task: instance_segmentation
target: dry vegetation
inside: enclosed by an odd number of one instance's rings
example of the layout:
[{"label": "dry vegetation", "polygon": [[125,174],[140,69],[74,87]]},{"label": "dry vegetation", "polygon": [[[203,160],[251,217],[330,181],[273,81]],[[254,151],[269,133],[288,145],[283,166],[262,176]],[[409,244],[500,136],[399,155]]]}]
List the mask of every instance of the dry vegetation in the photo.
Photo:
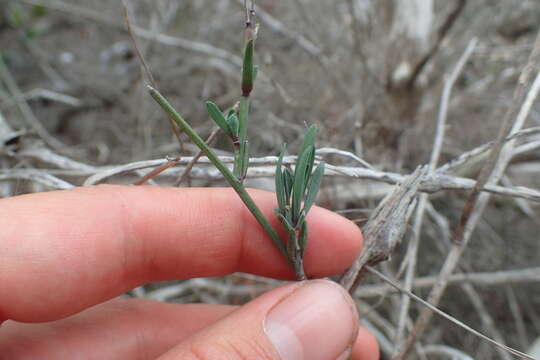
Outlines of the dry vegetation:
[{"label": "dry vegetation", "polygon": [[[495,340],[526,351],[540,334],[540,244],[539,239],[540,163],[540,108],[533,103],[522,129],[532,129],[504,143],[494,179],[481,171],[490,153],[471,156],[451,167],[440,166],[485,143],[509,135],[498,131],[506,117],[513,126],[516,116],[507,109],[520,109],[525,97],[513,99],[517,80],[528,61],[534,65],[524,92],[526,96],[538,72],[539,59],[530,58],[540,21],[540,5],[535,1],[351,0],[335,1],[314,0],[258,1],[258,21],[262,24],[256,50],[261,73],[254,96],[250,134],[254,164],[248,182],[253,186],[271,189],[273,166],[283,141],[296,148],[307,122],[320,127],[318,146],[327,149],[319,153],[329,164],[319,203],[363,224],[380,200],[419,165],[430,164],[420,189],[431,194],[420,196],[403,241],[395,250],[391,260],[380,264],[379,270],[426,299],[450,253],[456,255],[446,291],[441,293],[440,308]],[[171,186],[198,150],[183,137],[180,146],[159,108],[146,92],[147,78],[127,34],[121,1],[47,0],[0,0],[0,185],[0,197],[103,182],[132,183],[170,156],[186,156],[178,164],[151,181]],[[202,1],[134,0],[130,2],[133,33],[160,89],[204,138],[213,130],[203,104],[209,99],[226,108],[238,98],[243,0]],[[425,308],[370,275],[356,291],[364,323],[378,334],[385,358],[390,358],[408,338]],[[196,301],[242,303],[277,283],[239,273],[224,279],[197,279],[179,283],[151,284],[132,291],[132,295],[182,302]],[[455,358],[508,359],[512,356],[439,317],[434,317],[411,350],[409,358]],[[480,175],[494,194],[484,209],[477,207],[488,200],[484,194],[474,203],[472,234],[466,227],[461,244],[453,244],[470,190]],[[182,186],[215,186],[224,184],[215,170],[199,163]],[[219,136],[214,146],[225,157],[231,150]],[[452,93],[444,100],[444,84]]]}]

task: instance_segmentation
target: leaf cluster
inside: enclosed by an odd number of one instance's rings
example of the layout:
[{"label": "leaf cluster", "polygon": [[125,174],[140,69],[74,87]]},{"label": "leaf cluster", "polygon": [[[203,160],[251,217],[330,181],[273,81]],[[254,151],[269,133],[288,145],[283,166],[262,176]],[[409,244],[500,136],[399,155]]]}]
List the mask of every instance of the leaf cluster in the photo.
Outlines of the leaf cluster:
[{"label": "leaf cluster", "polygon": [[325,162],[320,162],[316,169],[313,171],[315,160],[315,147],[314,145],[317,129],[315,125],[311,125],[306,132],[302,146],[293,171],[290,168],[283,165],[283,159],[286,149],[284,145],[281,152],[276,169],[275,178],[276,194],[278,202],[278,208],[274,211],[288,233],[287,252],[292,261],[302,259],[306,248],[307,232],[307,224],[306,217],[308,212],[314,203],[318,193],[324,172]]}]

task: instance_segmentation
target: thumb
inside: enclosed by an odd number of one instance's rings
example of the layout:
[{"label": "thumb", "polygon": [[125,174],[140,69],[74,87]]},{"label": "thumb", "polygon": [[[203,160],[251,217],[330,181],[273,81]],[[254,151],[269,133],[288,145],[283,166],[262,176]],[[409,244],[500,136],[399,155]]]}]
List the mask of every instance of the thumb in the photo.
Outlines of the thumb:
[{"label": "thumb", "polygon": [[358,317],[354,303],[345,290],[336,283],[324,279],[290,284],[271,291],[252,301],[211,326],[197,333],[162,356],[161,360],[184,359],[211,360],[226,359],[299,360],[309,359],[314,360],[325,360],[346,359],[356,338],[358,330]]}]

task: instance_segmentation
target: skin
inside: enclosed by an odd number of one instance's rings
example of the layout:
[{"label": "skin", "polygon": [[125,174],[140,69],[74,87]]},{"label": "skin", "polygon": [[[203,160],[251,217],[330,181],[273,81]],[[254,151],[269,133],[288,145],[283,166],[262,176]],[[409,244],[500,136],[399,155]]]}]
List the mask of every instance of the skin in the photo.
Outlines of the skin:
[{"label": "skin", "polygon": [[[232,189],[178,189],[141,186],[137,187],[104,185],[95,187],[19,196],[0,200],[0,285],[0,323],[0,359],[63,358],[75,353],[85,359],[153,359],[231,314],[237,308],[232,306],[195,304],[191,305],[168,304],[138,299],[117,299],[119,295],[137,286],[154,281],[220,276],[236,272],[244,272],[281,279],[293,279],[294,274]],[[342,272],[350,265],[361,249],[362,239],[359,229],[347,219],[315,206],[308,217],[310,228],[309,244],[305,257],[306,273],[311,277],[323,277]],[[361,328],[353,349],[353,360],[378,359],[378,347],[373,336]],[[276,207],[273,193],[251,190],[251,195],[275,228],[280,228],[272,211]]]}]

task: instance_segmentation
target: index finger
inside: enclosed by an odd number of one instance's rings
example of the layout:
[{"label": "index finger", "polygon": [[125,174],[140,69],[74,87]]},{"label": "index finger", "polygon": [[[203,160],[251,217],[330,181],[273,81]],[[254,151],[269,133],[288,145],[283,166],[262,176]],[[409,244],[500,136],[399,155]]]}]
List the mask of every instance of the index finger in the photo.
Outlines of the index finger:
[{"label": "index finger", "polygon": [[[0,253],[2,257],[0,264],[0,319],[10,319],[22,321],[48,321],[67,316],[116,296],[146,282],[207,276],[218,276],[238,271],[279,278],[292,279],[292,271],[260,226],[231,189],[223,188],[185,189],[118,186],[105,185],[96,187],[21,196],[0,200]],[[322,208],[313,208],[308,219],[310,230],[305,260],[307,276],[320,277],[342,272],[351,264],[361,247],[361,235],[359,229],[350,221]],[[273,213],[275,202],[273,193],[251,190],[251,195],[275,228],[280,227]]]}]

